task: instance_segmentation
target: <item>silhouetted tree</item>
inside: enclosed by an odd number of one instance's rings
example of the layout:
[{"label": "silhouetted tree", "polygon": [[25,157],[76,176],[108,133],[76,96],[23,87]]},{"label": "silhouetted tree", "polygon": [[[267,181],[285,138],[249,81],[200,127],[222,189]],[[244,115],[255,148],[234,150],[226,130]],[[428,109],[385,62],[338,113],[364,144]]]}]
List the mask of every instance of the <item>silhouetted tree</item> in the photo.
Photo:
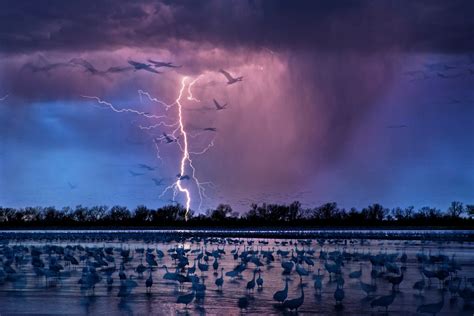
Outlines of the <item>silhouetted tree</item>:
[{"label": "silhouetted tree", "polygon": [[149,222],[153,220],[154,212],[154,211],[149,210],[146,206],[142,205],[140,205],[134,210],[134,214],[133,217],[136,222],[139,223]]},{"label": "silhouetted tree", "polygon": [[474,217],[474,205],[466,205],[466,211],[468,215],[470,218]]},{"label": "silhouetted tree", "polygon": [[302,212],[301,211],[301,203],[298,201],[293,201],[295,202],[291,203],[288,209],[288,211],[287,220],[291,222],[292,221],[294,221],[300,218]]},{"label": "silhouetted tree", "polygon": [[219,204],[216,209],[211,211],[209,215],[210,219],[216,221],[221,221],[227,219],[232,213],[232,209],[230,205],[226,204]]},{"label": "silhouetted tree", "polygon": [[45,207],[47,208],[43,209],[43,214],[42,216],[44,220],[47,224],[55,224],[60,222],[63,218],[64,214],[61,212],[55,209],[55,207]]},{"label": "silhouetted tree", "polygon": [[[185,209],[181,204],[164,206],[156,210],[149,209],[145,206],[141,205],[136,208],[132,214],[125,206],[114,206],[110,210],[105,206],[84,207],[79,205],[74,209],[67,207],[58,210],[54,207],[29,207],[17,209],[4,207],[0,207],[0,228],[46,226],[58,227],[83,227],[115,225],[123,227],[132,226],[161,226],[165,227],[180,226],[216,226],[220,225],[240,227],[259,226],[350,226],[354,227],[375,226],[415,226],[472,227],[474,223],[474,205],[464,205],[459,202],[453,202],[445,214],[436,208],[425,206],[416,211],[412,206],[404,209],[400,208],[395,208],[390,211],[379,204],[374,204],[359,211],[353,207],[348,211],[338,208],[337,203],[327,203],[313,209],[304,209],[298,201],[290,204],[252,204],[248,212],[241,215],[233,211],[230,205],[221,204],[214,210],[210,210],[205,214],[201,214],[195,217],[193,211],[189,212],[189,221],[185,223]],[[461,217],[465,211],[469,216]]]},{"label": "silhouetted tree", "polygon": [[127,207],[121,206],[113,206],[110,211],[107,217],[109,220],[116,223],[125,221],[130,219],[131,215],[131,214]]},{"label": "silhouetted tree", "polygon": [[324,220],[330,220],[334,218],[337,214],[339,211],[338,206],[337,208],[337,203],[333,202],[329,203],[326,203],[314,209],[314,217],[315,219]]},{"label": "silhouetted tree", "polygon": [[453,201],[448,209],[448,215],[453,218],[459,218],[464,212],[464,208],[463,203],[457,201]]},{"label": "silhouetted tree", "polygon": [[72,220],[79,223],[85,222],[87,217],[88,209],[87,207],[83,207],[82,205],[77,205],[72,215]]},{"label": "silhouetted tree", "polygon": [[23,213],[22,220],[22,221],[29,222],[37,222],[41,220],[42,207],[26,207]]},{"label": "silhouetted tree", "polygon": [[[169,224],[178,221],[184,221],[185,219],[186,210],[181,204],[177,204],[175,205],[171,205],[165,206],[160,208],[154,213],[153,222],[156,222],[165,224]],[[189,217],[190,218],[191,218],[193,214],[191,213]]]},{"label": "silhouetted tree", "polygon": [[370,222],[375,222],[379,221],[379,222],[383,221],[388,212],[388,210],[382,207],[384,206],[381,205],[376,203],[372,205],[367,208],[364,208],[361,213],[366,220]]},{"label": "silhouetted tree", "polygon": [[108,207],[106,206],[95,206],[86,210],[86,221],[89,222],[95,222],[103,220],[107,215]]}]

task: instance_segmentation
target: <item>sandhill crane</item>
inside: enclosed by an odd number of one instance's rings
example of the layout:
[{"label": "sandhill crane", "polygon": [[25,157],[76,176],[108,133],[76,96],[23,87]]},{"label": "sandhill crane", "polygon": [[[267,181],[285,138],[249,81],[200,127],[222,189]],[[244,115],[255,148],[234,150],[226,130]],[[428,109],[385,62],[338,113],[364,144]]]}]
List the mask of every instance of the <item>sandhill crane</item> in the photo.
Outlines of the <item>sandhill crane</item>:
[{"label": "sandhill crane", "polygon": [[422,278],[422,279],[414,283],[413,288],[414,289],[419,291],[419,295],[421,295],[421,293],[423,290],[425,286],[425,279],[423,273],[422,276],[421,274]]},{"label": "sandhill crane", "polygon": [[146,291],[148,294],[151,290],[151,288],[153,284],[152,271],[150,267],[149,274],[148,278],[147,278],[145,283],[146,287]]},{"label": "sandhill crane", "polygon": [[302,279],[300,277],[300,283],[301,293],[300,297],[297,298],[284,301],[282,305],[284,308],[288,308],[290,310],[295,310],[297,311],[300,306],[304,303],[304,291],[302,283]]},{"label": "sandhill crane", "polygon": [[371,305],[372,308],[377,307],[384,307],[387,313],[388,311],[388,307],[392,304],[394,300],[396,295],[395,292],[392,292],[391,294],[383,296],[381,296],[373,300],[370,305]]},{"label": "sandhill crane", "polygon": [[221,268],[221,276],[215,280],[215,283],[218,289],[218,290],[222,290],[222,288],[224,281],[223,276],[223,272],[224,268]]},{"label": "sandhill crane", "polygon": [[417,307],[417,312],[420,313],[426,313],[431,314],[434,316],[438,313],[440,312],[444,305],[444,292],[442,292],[441,297],[441,301],[437,302],[438,303],[424,304]]},{"label": "sandhill crane", "polygon": [[248,297],[244,296],[238,299],[238,306],[241,311],[248,309],[249,303]]},{"label": "sandhill crane", "polygon": [[259,268],[258,273],[259,277],[257,278],[256,282],[259,289],[262,289],[263,287],[263,278],[261,276],[261,271]]},{"label": "sandhill crane", "polygon": [[187,308],[188,304],[189,304],[194,300],[195,296],[195,290],[193,289],[191,293],[178,296],[177,301],[178,304],[185,304],[185,308]]},{"label": "sandhill crane", "polygon": [[282,290],[278,291],[274,293],[273,298],[274,300],[279,302],[282,303],[286,300],[288,293],[288,283],[289,279],[287,278],[286,277],[285,284],[285,288]]},{"label": "sandhill crane", "polygon": [[362,273],[362,263],[360,263],[360,269],[356,271],[354,271],[349,274],[349,278],[354,279],[359,279],[361,277]]},{"label": "sandhill crane", "polygon": [[336,302],[336,305],[341,305],[342,303],[343,298],[344,300],[345,294],[343,288],[343,287],[338,284],[336,289],[334,293],[334,298]]},{"label": "sandhill crane", "polygon": [[228,72],[222,69],[220,69],[219,72],[223,74],[226,78],[228,80],[227,84],[230,85],[238,82],[243,80],[243,76],[235,77],[234,77]]},{"label": "sandhill crane", "polygon": [[255,287],[255,283],[256,271],[255,269],[253,272],[253,278],[247,283],[246,287],[247,291],[253,291]]}]

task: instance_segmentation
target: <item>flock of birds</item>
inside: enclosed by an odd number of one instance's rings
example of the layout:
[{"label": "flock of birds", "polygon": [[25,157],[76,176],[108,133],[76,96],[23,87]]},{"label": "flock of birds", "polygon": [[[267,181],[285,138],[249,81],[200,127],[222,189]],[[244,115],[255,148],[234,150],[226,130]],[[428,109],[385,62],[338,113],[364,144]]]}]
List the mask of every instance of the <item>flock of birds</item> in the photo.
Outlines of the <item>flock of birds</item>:
[{"label": "flock of birds", "polygon": [[[48,72],[55,69],[65,67],[82,67],[87,72],[92,75],[104,75],[129,71],[131,70],[138,71],[142,70],[158,74],[163,72],[156,70],[163,67],[166,68],[179,68],[183,66],[175,65],[171,62],[166,62],[149,59],[145,62],[141,62],[130,59],[127,62],[129,66],[118,66],[110,67],[106,70],[99,70],[90,62],[82,58],[73,58],[67,62],[61,62],[51,63],[44,58],[40,56],[38,63],[28,63],[23,66],[23,69],[28,69],[33,72]],[[227,85],[231,85],[243,81],[244,76],[234,76],[223,68],[218,71],[227,79]],[[152,140],[157,143],[163,143],[167,144],[178,143],[179,137],[175,137],[164,132],[161,137],[156,137]],[[213,98],[213,102],[216,111],[222,111],[228,107],[227,103],[223,104]],[[170,179],[163,179],[151,178],[155,185],[159,187],[163,185],[165,181]],[[145,164],[139,164],[139,167],[148,171],[152,171],[156,168]],[[217,128],[213,127],[205,127],[199,129],[206,132],[217,132]],[[129,170],[129,172],[132,177],[142,176],[146,173]],[[175,176],[180,180],[190,180],[190,176],[178,174]],[[78,186],[68,181],[69,190],[75,190]],[[8,94],[4,98],[0,99],[1,102],[8,97]],[[173,203],[177,201],[169,200]]]},{"label": "flock of birds", "polygon": [[[142,287],[146,296],[160,295],[161,287],[174,287],[177,292],[176,304],[186,310],[191,305],[202,306],[208,292],[225,293],[228,286],[238,286],[242,295],[234,300],[237,308],[243,313],[258,304],[258,297],[266,287],[275,289],[277,284],[284,281],[284,288],[273,292],[274,310],[282,312],[309,308],[318,309],[314,299],[324,297],[325,303],[329,303],[328,291],[332,293],[335,310],[342,310],[350,292],[357,291],[364,295],[371,308],[388,312],[401,291],[400,285],[407,284],[422,302],[427,289],[438,289],[439,296],[415,307],[417,313],[435,315],[441,312],[445,304],[445,297],[449,295],[450,300],[463,299],[464,309],[471,310],[474,297],[474,279],[456,259],[455,253],[449,256],[439,250],[436,254],[424,249],[410,255],[405,251],[413,242],[394,242],[395,250],[388,251],[389,242],[354,239],[325,239],[281,240],[202,237],[187,238],[176,236],[149,238],[140,244],[129,244],[130,240],[123,239],[120,243],[111,243],[96,236],[87,241],[86,245],[55,237],[41,244],[21,241],[0,240],[0,290],[10,283],[18,289],[26,286],[28,273],[48,287],[61,287],[63,279],[78,278],[74,281],[85,296],[94,296],[98,287],[106,288],[108,295],[115,295],[122,300],[127,300]],[[416,269],[420,279],[415,281],[406,278],[408,268]],[[312,287],[312,295],[307,295]]]},{"label": "flock of birds", "polygon": [[474,54],[468,54],[467,58],[461,59],[447,63],[427,63],[423,64],[421,68],[407,71],[403,72],[404,75],[410,77],[412,81],[415,80],[425,80],[431,78],[452,79],[461,77],[467,75],[474,75],[474,70],[471,65],[474,65]]}]

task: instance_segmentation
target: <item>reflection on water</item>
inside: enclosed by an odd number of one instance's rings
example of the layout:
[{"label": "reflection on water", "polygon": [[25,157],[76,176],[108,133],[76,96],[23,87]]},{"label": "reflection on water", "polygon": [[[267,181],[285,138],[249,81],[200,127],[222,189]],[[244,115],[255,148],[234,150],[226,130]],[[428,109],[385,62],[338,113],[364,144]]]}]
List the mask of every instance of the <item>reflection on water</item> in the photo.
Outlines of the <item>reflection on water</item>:
[{"label": "reflection on water", "polygon": [[[185,234],[157,231],[144,233],[139,231],[119,232],[43,232],[0,232],[0,314],[62,314],[187,315],[237,315],[241,313],[271,315],[287,314],[297,309],[299,314],[324,315],[351,315],[383,314],[387,310],[391,314],[472,315],[474,302],[474,243],[453,238],[427,240],[385,239],[387,232],[379,231],[379,239],[363,239],[352,230],[350,238],[340,238],[342,233],[323,231],[313,239],[268,239],[258,230],[259,238],[250,238],[251,232],[245,238],[223,237],[221,230],[218,237],[204,237],[205,231],[194,237]],[[377,237],[373,231],[368,231],[371,238]]]}]

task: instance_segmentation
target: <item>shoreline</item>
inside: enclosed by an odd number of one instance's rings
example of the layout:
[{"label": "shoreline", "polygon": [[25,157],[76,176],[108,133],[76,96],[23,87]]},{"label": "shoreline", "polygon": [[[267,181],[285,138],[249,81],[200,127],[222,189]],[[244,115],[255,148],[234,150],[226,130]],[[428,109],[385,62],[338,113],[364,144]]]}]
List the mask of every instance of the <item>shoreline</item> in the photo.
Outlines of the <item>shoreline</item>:
[{"label": "shoreline", "polygon": [[37,236],[41,235],[45,237],[61,235],[61,237],[76,238],[86,235],[91,237],[98,236],[106,236],[114,238],[118,236],[131,238],[176,237],[196,237],[205,238],[209,237],[234,238],[270,238],[303,239],[374,239],[397,240],[431,240],[474,241],[474,229],[417,229],[409,228],[401,229],[397,228],[387,229],[381,229],[353,228],[347,229],[336,228],[314,229],[288,229],[284,228],[278,229],[273,228],[271,229],[241,228],[237,229],[227,228],[191,228],[187,229],[179,228],[153,229],[130,228],[130,229],[121,228],[113,229],[63,229],[65,228],[51,229],[0,229],[0,239],[9,239],[12,237],[21,239],[33,235]]}]

